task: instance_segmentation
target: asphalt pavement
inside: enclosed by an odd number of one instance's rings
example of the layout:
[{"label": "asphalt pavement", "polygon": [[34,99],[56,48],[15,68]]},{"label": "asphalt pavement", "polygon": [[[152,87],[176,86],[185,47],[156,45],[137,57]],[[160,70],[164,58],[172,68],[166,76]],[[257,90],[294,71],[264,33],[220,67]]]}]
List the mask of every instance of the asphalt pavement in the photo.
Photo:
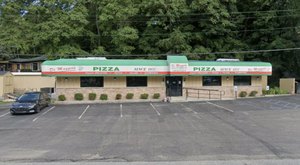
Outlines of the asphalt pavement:
[{"label": "asphalt pavement", "polygon": [[299,163],[300,156],[300,96],[279,97],[235,100],[225,101],[211,101],[184,103],[140,103],[106,104],[74,105],[53,105],[45,109],[41,113],[29,115],[21,115],[11,116],[7,108],[0,108],[0,162],[6,164],[31,163],[61,164],[67,163],[90,164],[96,163],[125,164],[131,163],[150,164],[166,164],[172,162],[172,164],[218,164],[250,164]]}]

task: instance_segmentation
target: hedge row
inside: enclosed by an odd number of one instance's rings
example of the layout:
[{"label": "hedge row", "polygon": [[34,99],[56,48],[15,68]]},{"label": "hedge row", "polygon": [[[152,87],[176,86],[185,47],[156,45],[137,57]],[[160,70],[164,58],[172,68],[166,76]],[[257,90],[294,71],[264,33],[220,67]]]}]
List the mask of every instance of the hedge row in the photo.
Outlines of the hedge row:
[{"label": "hedge row", "polygon": [[[84,97],[82,93],[75,93],[74,96],[74,100],[80,101],[84,100]],[[91,101],[96,100],[97,96],[97,94],[95,93],[89,93],[88,97],[89,101],[90,99]],[[133,93],[127,93],[125,97],[127,98],[125,99],[131,100],[129,99],[133,99],[134,95]],[[106,94],[101,94],[99,98],[101,100],[108,100],[108,95]],[[150,94],[144,93],[140,95],[140,99],[148,99],[149,95]],[[59,101],[65,101],[66,99],[65,95],[59,95],[58,98]],[[154,99],[158,99],[160,98],[160,94],[158,93],[154,93],[156,94],[153,94],[152,98]],[[116,100],[121,100],[122,98],[122,94],[116,94],[115,99]]]}]

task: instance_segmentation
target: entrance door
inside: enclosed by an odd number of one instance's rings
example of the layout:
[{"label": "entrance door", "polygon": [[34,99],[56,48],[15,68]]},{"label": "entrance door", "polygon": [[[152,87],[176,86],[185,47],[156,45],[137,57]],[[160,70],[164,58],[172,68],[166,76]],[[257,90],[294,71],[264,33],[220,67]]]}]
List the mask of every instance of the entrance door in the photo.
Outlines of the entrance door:
[{"label": "entrance door", "polygon": [[170,77],[166,77],[166,86],[167,96],[182,96],[182,77],[180,76],[173,76],[175,77],[168,76]]}]

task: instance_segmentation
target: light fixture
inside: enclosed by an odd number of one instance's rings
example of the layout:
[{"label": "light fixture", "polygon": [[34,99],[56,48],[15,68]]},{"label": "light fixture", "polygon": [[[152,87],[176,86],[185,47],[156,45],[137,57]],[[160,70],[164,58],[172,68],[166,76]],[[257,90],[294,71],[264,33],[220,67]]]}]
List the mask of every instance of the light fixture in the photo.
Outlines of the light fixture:
[{"label": "light fixture", "polygon": [[163,77],[162,80],[163,83],[165,81]]},{"label": "light fixture", "polygon": [[113,80],[117,80],[117,77],[113,77]]},{"label": "light fixture", "polygon": [[255,78],[258,80],[261,78],[258,76]]},{"label": "light fixture", "polygon": [[229,79],[228,75],[226,78],[227,82]]},{"label": "light fixture", "polygon": [[186,77],[184,77],[183,79],[184,83],[186,81]]},{"label": "light fixture", "polygon": [[68,79],[68,77],[65,77],[64,80],[67,81]]}]

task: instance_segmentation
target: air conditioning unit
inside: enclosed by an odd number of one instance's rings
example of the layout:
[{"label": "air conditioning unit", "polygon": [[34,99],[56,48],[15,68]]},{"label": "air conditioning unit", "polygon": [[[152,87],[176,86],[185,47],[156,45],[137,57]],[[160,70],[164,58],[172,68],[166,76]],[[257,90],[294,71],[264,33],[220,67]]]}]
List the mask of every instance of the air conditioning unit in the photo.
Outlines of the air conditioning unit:
[{"label": "air conditioning unit", "polygon": [[229,61],[232,62],[237,62],[241,60],[237,59],[228,59],[224,58],[220,58],[215,61],[227,62]]}]

